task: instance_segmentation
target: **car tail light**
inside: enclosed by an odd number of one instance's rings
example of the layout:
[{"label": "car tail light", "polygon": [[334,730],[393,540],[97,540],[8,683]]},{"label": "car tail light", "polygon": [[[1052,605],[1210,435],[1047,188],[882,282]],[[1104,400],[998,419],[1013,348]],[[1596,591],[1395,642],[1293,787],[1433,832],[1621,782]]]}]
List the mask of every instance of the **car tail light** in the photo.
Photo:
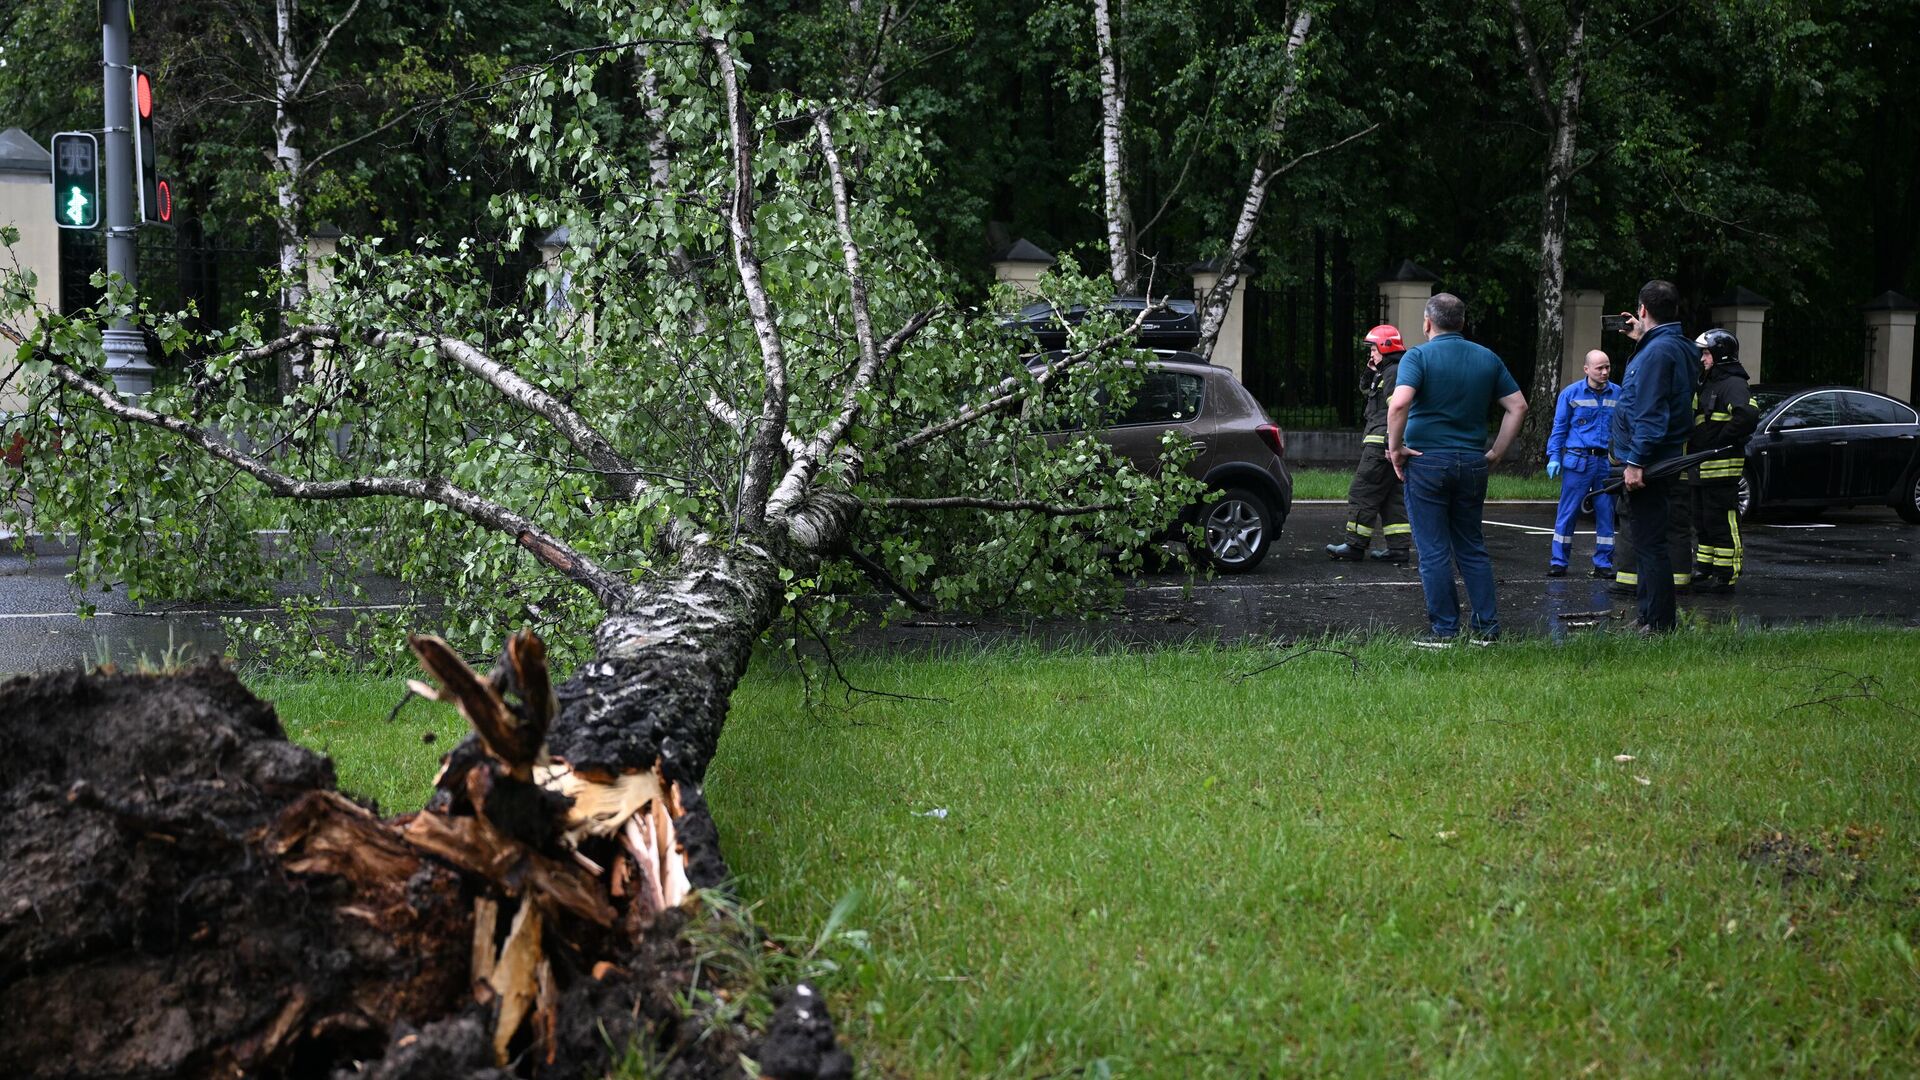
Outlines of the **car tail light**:
[{"label": "car tail light", "polygon": [[1283,432],[1277,425],[1265,424],[1257,427],[1256,432],[1260,437],[1276,455],[1285,456],[1285,440]]}]

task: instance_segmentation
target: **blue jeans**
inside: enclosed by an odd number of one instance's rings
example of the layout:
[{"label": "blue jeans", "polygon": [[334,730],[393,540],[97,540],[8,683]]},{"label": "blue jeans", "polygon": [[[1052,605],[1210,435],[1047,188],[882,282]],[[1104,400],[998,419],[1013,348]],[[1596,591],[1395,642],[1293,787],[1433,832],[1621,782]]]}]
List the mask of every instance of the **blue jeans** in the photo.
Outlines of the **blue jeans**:
[{"label": "blue jeans", "polygon": [[[1582,499],[1590,492],[1597,492],[1605,483],[1610,469],[1607,456],[1568,451],[1562,455],[1561,492],[1550,549],[1550,565],[1565,567],[1571,560],[1573,537]],[[1613,548],[1615,536],[1614,499],[1612,495],[1596,494],[1593,500],[1593,512],[1596,523],[1596,542],[1592,560],[1594,567],[1613,570]]]},{"label": "blue jeans", "polygon": [[1456,566],[1464,583],[1472,613],[1472,631],[1485,638],[1498,635],[1494,577],[1482,530],[1482,517],[1490,465],[1481,453],[1430,451],[1410,459],[1405,467],[1405,503],[1419,557],[1419,571],[1432,632],[1441,636],[1455,636],[1459,630],[1459,605],[1453,579]]}]

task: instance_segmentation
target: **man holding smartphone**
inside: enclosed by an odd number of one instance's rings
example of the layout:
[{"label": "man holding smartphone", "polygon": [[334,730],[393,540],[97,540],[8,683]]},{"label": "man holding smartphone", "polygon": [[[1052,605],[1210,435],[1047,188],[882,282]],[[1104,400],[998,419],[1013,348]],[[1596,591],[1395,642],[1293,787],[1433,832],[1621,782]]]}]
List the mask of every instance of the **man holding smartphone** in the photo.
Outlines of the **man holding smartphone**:
[{"label": "man holding smartphone", "polygon": [[1623,466],[1625,512],[1633,535],[1640,634],[1647,635],[1671,632],[1677,624],[1675,570],[1667,542],[1674,497],[1680,483],[1679,475],[1647,476],[1648,472],[1663,461],[1682,455],[1692,423],[1693,398],[1699,375],[1698,351],[1680,330],[1678,292],[1670,282],[1656,279],[1645,283],[1639,293],[1637,311],[1626,332],[1639,343],[1627,366],[1613,419],[1611,456]]}]

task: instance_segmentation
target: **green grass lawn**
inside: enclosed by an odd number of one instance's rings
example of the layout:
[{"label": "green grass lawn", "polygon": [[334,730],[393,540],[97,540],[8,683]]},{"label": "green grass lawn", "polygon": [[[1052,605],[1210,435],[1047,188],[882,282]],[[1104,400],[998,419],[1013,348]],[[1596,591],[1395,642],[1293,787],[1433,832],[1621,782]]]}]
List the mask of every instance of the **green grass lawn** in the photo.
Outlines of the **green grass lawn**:
[{"label": "green grass lawn", "polygon": [[[739,692],[707,790],[743,894],[766,927],[809,938],[848,895],[859,903],[825,950],[840,968],[825,981],[839,1023],[875,1076],[1605,1075],[1910,1072],[1920,1060],[1920,819],[1920,660],[1908,631],[1832,629],[1765,633],[1691,632],[1653,644],[1606,636],[1429,655],[1378,640],[1343,656],[1313,652],[1256,675],[1288,653],[1261,649],[1054,655],[1019,650],[940,659],[862,659],[847,668],[857,685],[941,700],[865,699],[855,707],[807,709],[796,677],[756,673]],[[397,686],[347,680],[267,687],[297,738],[335,753],[345,785],[399,807],[416,805],[458,724],[445,707],[416,704],[389,726]]]},{"label": "green grass lawn", "polygon": [[[1488,498],[1496,500],[1555,500],[1559,498],[1560,486],[1558,480],[1549,480],[1542,471],[1524,476],[1495,471],[1489,478]],[[1353,473],[1351,469],[1289,468],[1290,473],[1295,482],[1294,498],[1299,499],[1346,499]]]}]

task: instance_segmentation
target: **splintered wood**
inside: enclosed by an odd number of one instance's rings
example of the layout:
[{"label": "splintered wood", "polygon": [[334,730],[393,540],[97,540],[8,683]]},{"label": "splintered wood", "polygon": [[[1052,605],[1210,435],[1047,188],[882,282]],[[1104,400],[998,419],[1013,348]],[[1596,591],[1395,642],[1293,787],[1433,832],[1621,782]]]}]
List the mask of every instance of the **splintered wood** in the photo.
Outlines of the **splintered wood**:
[{"label": "splintered wood", "polygon": [[[408,689],[425,698],[452,703],[473,728],[488,761],[456,773],[453,754],[446,758],[435,787],[451,794],[447,805],[400,820],[401,848],[368,851],[362,859],[425,852],[491,884],[492,892],[474,901],[470,976],[476,999],[497,1009],[493,1048],[497,1062],[507,1063],[524,1026],[531,1026],[530,1045],[551,1055],[561,989],[550,956],[564,914],[635,937],[663,911],[685,903],[692,893],[685,850],[672,821],[683,812],[677,788],[663,782],[658,760],[652,769],[613,775],[583,772],[548,753],[545,738],[557,708],[543,646],[535,635],[514,634],[499,662],[483,679],[439,638],[414,635],[409,643],[438,688],[410,679]],[[558,796],[551,846],[544,851],[513,837],[489,816],[489,805],[512,784],[531,784]],[[508,916],[512,921],[503,942],[498,929]],[[604,960],[593,967],[596,978],[611,967]],[[327,858],[349,857],[328,845]],[[594,857],[580,851],[582,844],[594,845]]]}]

